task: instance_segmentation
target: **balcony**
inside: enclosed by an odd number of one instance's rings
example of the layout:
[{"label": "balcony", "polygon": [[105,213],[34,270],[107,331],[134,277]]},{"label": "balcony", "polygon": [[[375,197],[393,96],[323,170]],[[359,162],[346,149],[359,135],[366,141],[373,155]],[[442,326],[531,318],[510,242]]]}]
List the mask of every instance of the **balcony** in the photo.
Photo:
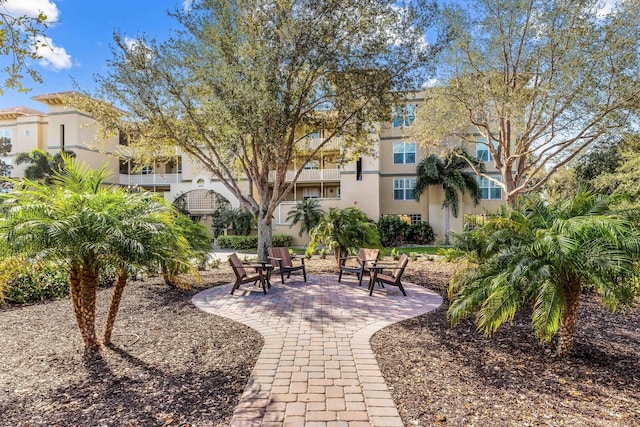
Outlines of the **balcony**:
[{"label": "balcony", "polygon": [[[305,182],[338,181],[340,180],[340,169],[308,169],[302,171],[297,181],[299,183]],[[285,177],[285,182],[291,182],[295,175],[296,171],[288,170]],[[269,181],[271,182],[275,181],[275,172],[271,171],[269,177]]]},{"label": "balcony", "polygon": [[167,185],[180,183],[182,179],[182,174],[152,174],[119,174],[119,181],[120,185],[156,186]]},{"label": "balcony", "polygon": [[[322,149],[326,151],[339,151],[343,143],[343,137],[333,137]],[[309,137],[304,141],[299,143],[310,150],[314,150],[324,142],[325,138],[313,138]]]}]

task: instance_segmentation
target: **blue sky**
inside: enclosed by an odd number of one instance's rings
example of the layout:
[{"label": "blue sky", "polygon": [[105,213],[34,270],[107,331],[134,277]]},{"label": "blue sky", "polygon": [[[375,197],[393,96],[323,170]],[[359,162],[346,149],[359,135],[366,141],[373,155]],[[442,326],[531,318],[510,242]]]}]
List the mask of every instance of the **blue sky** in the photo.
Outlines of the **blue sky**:
[{"label": "blue sky", "polygon": [[[37,16],[39,10],[43,12],[52,20],[45,34],[50,38],[49,44],[53,49],[42,49],[43,60],[36,62],[32,61],[30,65],[39,72],[44,80],[43,84],[36,84],[27,77],[23,80],[23,84],[32,90],[26,94],[8,90],[0,97],[0,108],[23,106],[46,112],[46,106],[39,102],[31,100],[32,96],[46,93],[73,90],[72,78],[76,80],[82,88],[92,89],[95,85],[93,75],[97,73],[105,74],[107,70],[106,63],[112,56],[110,48],[113,44],[113,33],[115,29],[132,38],[141,33],[161,40],[166,37],[172,28],[178,28],[175,20],[167,16],[167,11],[184,7],[184,0],[7,0],[0,6],[13,16]],[[7,58],[1,58],[0,68],[4,68]]]},{"label": "blue sky", "polygon": [[[117,30],[131,38],[141,33],[162,41],[178,24],[167,15],[167,11],[189,6],[191,0],[5,0],[0,0],[0,7],[12,16],[37,16],[41,10],[51,19],[46,35],[50,49],[42,48],[43,60],[31,63],[32,67],[40,73],[44,82],[38,85],[27,78],[22,83],[32,90],[26,94],[8,90],[0,98],[0,108],[23,106],[43,111],[47,111],[44,104],[31,100],[32,96],[54,92],[73,90],[72,78],[83,88],[91,90],[96,86],[92,78],[96,73],[104,75],[107,71],[107,60],[113,57],[109,47],[113,45],[113,32]],[[604,0],[602,11],[608,11],[618,0]],[[0,68],[4,68],[7,58],[0,58]],[[446,2],[457,1],[463,3],[467,0],[446,0]]]}]

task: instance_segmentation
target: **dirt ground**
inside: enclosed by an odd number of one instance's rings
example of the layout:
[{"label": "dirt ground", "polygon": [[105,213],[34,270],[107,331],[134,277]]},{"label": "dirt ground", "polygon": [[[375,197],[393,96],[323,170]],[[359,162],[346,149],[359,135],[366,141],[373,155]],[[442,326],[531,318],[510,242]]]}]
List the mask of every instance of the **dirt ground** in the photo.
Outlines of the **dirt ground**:
[{"label": "dirt ground", "polygon": [[[257,332],[226,319],[201,312],[190,303],[191,296],[202,289],[232,281],[232,271],[225,265],[203,273],[203,283],[189,292],[169,288],[156,278],[128,284],[115,326],[114,347],[102,349],[100,358],[87,360],[83,357],[81,338],[74,321],[70,302],[66,298],[25,306],[0,308],[1,341],[0,350],[0,426],[227,426],[263,343]],[[406,426],[640,426],[640,309],[626,315],[610,314],[600,308],[592,296],[582,304],[575,349],[568,359],[558,360],[534,338],[525,312],[490,340],[477,333],[471,320],[451,329],[445,319],[446,303],[438,311],[391,326],[375,334],[371,343]],[[406,280],[428,287],[446,297],[446,285],[455,265],[421,260],[410,262]],[[335,272],[333,261],[314,259],[307,262],[309,273]],[[99,325],[102,325],[110,290],[99,291]]]}]

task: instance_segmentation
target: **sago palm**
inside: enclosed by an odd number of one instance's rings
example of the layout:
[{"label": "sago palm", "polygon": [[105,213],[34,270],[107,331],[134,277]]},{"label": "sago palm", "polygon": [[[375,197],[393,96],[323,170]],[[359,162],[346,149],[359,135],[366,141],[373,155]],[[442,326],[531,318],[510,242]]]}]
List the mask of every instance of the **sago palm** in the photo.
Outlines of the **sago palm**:
[{"label": "sago palm", "polygon": [[447,315],[453,324],[475,312],[478,328],[491,336],[501,324],[512,319],[517,311],[524,306],[532,306],[532,327],[540,341],[549,341],[558,332],[557,356],[566,356],[572,348],[580,300],[586,287],[592,287],[598,294],[603,305],[612,311],[633,306],[635,296],[639,293],[637,264],[640,254],[640,234],[634,224],[608,213],[608,200],[604,197],[581,191],[574,199],[554,204],[545,204],[538,196],[532,195],[522,199],[519,211],[506,209],[502,215],[491,218],[484,227],[491,229],[487,242],[487,251],[479,263],[453,278],[449,291],[451,302]]}]

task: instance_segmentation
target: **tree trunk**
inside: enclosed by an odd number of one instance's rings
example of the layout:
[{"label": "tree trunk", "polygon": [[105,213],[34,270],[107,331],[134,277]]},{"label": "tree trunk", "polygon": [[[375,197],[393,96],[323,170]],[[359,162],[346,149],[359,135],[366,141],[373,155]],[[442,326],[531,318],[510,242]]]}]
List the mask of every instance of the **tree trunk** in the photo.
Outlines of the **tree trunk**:
[{"label": "tree trunk", "polygon": [[98,273],[93,269],[83,269],[80,272],[80,289],[81,303],[80,310],[81,324],[79,324],[85,347],[85,353],[89,353],[96,352],[99,347],[95,329],[96,305],[96,298]]},{"label": "tree trunk", "polygon": [[444,239],[445,245],[449,245],[450,243],[449,237],[450,229],[450,209],[447,205],[445,208],[445,216],[444,220],[445,224],[444,223],[445,229],[445,234]]},{"label": "tree trunk", "polygon": [[83,323],[84,319],[81,315],[82,297],[80,291],[81,287],[80,282],[79,272],[77,267],[72,267],[69,273],[69,291],[75,317],[80,330],[83,330]]},{"label": "tree trunk", "polygon": [[258,246],[257,251],[258,261],[262,262],[267,259],[267,248],[272,246],[272,239],[271,218],[265,218],[266,210],[260,209],[257,222],[258,224]]},{"label": "tree trunk", "polygon": [[111,338],[116,316],[118,311],[122,296],[128,277],[128,273],[126,267],[122,267],[117,280],[115,283],[109,307],[104,332],[104,345],[111,345]]},{"label": "tree trunk", "polygon": [[577,323],[579,302],[581,294],[581,287],[579,283],[572,283],[564,289],[565,305],[561,314],[558,345],[556,355],[560,357],[564,357],[568,355],[573,346],[575,328]]}]

